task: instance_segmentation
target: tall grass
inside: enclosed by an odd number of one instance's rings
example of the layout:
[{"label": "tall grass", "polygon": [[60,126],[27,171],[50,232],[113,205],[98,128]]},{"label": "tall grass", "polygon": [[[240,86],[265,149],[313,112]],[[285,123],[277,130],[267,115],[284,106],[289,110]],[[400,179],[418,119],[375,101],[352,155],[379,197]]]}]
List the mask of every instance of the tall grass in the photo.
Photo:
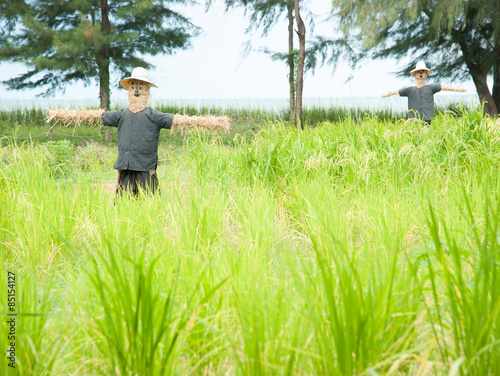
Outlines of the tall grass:
[{"label": "tall grass", "polygon": [[[27,108],[14,108],[10,110],[0,110],[0,133],[3,147],[8,145],[10,140],[31,140],[42,143],[50,141],[68,140],[76,146],[83,140],[90,138],[95,141],[116,144],[116,138],[111,130],[101,126],[90,128],[85,125],[64,127],[46,123],[47,114],[46,109],[35,107]],[[224,134],[221,138],[224,143],[232,144],[235,135],[240,135],[267,122],[290,122],[290,113],[288,108],[267,109],[263,107],[256,107],[205,105],[160,103],[151,105],[161,111],[174,114],[179,113],[196,116],[209,114],[229,116],[232,121],[231,134]],[[406,112],[397,112],[390,109],[379,109],[339,107],[306,106],[303,110],[303,120],[308,127],[314,127],[326,121],[333,122],[340,122],[347,118],[352,118],[358,123],[366,119],[376,118],[382,121],[396,121],[406,119]],[[452,105],[437,109],[438,113],[460,114],[467,110],[463,106]],[[184,137],[178,131],[175,137],[162,138],[162,142],[176,146],[184,145]],[[111,109],[123,108],[127,103],[123,103]],[[74,103],[69,105],[74,108]]]},{"label": "tall grass", "polygon": [[[165,157],[158,170],[162,193],[155,197],[115,198],[105,189],[115,178],[112,171],[94,176],[99,169],[71,162],[75,148],[68,148],[68,165],[54,166],[54,149],[35,143],[13,144],[0,148],[0,261],[3,273],[8,270],[19,273],[19,328],[17,363],[22,374],[124,375],[133,374],[276,375],[312,374],[353,375],[497,374],[500,319],[498,222],[500,138],[496,126],[478,111],[465,111],[459,116],[439,115],[429,129],[403,120],[385,121],[375,116],[358,121],[352,117],[300,131],[281,121],[267,123],[234,139],[229,147],[220,138],[196,132],[189,133],[186,148],[161,150]],[[0,338],[6,338],[6,320],[0,320]],[[0,359],[1,374],[10,375],[5,359]],[[0,299],[0,313],[7,313],[6,299]]]},{"label": "tall grass", "polygon": [[[432,207],[429,209],[428,224],[433,240],[431,251],[427,256],[429,261],[428,267],[433,296],[435,302],[433,315],[441,330],[435,329],[437,343],[443,357],[455,359],[454,367],[462,374],[493,375],[500,372],[500,359],[498,355],[500,348],[499,332],[500,310],[500,245],[498,239],[499,229],[500,209],[498,195],[492,203],[488,198],[485,202],[485,217],[480,225],[468,202],[464,213],[470,221],[473,248],[461,246],[451,234],[446,222],[437,218]],[[448,306],[448,312],[442,312],[440,306],[444,301]],[[483,231],[478,230],[478,226],[484,227]],[[443,285],[442,289],[438,290],[437,285]],[[446,336],[445,330],[451,332]]]},{"label": "tall grass", "polygon": [[92,310],[98,311],[102,309],[99,318],[95,320],[94,329],[99,340],[104,341],[99,346],[103,356],[110,360],[108,374],[117,371],[121,374],[137,374],[162,375],[171,373],[172,361],[179,334],[186,325],[186,319],[183,310],[175,306],[174,284],[167,281],[160,291],[155,291],[155,276],[154,269],[157,259],[152,261],[149,266],[145,266],[143,253],[137,260],[130,261],[117,259],[111,252],[90,273],[90,278],[98,297]]}]

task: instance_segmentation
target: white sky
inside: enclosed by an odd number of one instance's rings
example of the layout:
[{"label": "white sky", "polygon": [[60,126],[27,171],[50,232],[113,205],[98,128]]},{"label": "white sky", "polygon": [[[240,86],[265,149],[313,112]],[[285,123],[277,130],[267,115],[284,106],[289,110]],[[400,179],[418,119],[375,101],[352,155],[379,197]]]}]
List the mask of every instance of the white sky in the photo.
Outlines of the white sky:
[{"label": "white sky", "polygon": [[[153,99],[183,100],[196,99],[212,100],[217,99],[253,99],[288,98],[288,67],[283,62],[274,62],[264,53],[252,52],[244,61],[242,57],[243,45],[250,36],[244,33],[249,21],[241,9],[233,10],[226,13],[223,0],[216,0],[207,14],[203,6],[185,8],[180,12],[190,18],[193,23],[203,29],[203,33],[192,41],[192,48],[185,50],[181,50],[172,55],[152,57],[147,59],[157,67],[149,73],[159,89],[152,89]],[[316,69],[315,74],[307,73],[305,77],[304,90],[304,98],[330,98],[377,97],[386,92],[415,84],[413,78],[403,79],[396,78],[394,74],[403,65],[394,60],[379,60],[365,63],[354,72],[354,79],[348,83],[344,82],[352,72],[346,63],[340,62],[334,72],[331,66]],[[274,27],[267,38],[261,39],[259,34],[252,37],[252,47],[265,47],[275,51],[286,51],[288,45],[287,24],[285,19]],[[310,8],[315,15],[315,35],[333,35],[337,26],[330,21],[322,22],[329,14],[332,0],[310,0]],[[98,84],[86,88],[81,84],[69,85],[65,93],[57,93],[52,99],[95,100],[98,96]],[[42,90],[8,91],[4,85],[0,85],[0,98],[12,100],[36,100],[36,95]],[[0,68],[0,81],[14,77],[25,71],[24,65],[1,63]],[[126,100],[126,91],[114,88],[112,92],[112,100]],[[475,93],[474,83],[470,80],[459,84],[471,94]],[[114,77],[117,81],[124,77]]]}]

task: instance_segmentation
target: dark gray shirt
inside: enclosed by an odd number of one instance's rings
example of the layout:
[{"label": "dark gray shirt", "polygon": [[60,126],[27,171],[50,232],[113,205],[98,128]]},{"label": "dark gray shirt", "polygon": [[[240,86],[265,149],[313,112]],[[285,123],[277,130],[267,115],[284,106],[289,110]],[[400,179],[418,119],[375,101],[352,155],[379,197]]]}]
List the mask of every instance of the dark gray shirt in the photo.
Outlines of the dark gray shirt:
[{"label": "dark gray shirt", "polygon": [[409,111],[408,118],[418,118],[425,121],[431,121],[434,117],[434,100],[433,95],[441,90],[441,84],[436,84],[434,85],[426,85],[421,88],[417,88],[416,86],[404,88],[399,90],[399,95],[408,97],[408,109]]},{"label": "dark gray shirt", "polygon": [[105,126],[117,127],[118,139],[118,157],[113,168],[119,170],[150,171],[155,170],[158,159],[158,154],[157,154],[160,130],[163,128],[169,129],[171,128],[174,115],[162,112],[148,107],[142,111],[135,113],[131,112],[128,108],[115,111],[107,111],[102,114],[102,121]]}]

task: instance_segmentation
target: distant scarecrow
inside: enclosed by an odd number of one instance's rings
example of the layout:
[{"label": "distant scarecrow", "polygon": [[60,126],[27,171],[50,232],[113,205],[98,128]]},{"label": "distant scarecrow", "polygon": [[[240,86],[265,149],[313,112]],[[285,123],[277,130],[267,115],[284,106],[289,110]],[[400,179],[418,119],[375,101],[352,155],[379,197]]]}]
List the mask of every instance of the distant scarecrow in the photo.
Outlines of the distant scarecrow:
[{"label": "distant scarecrow", "polygon": [[120,85],[128,91],[129,103],[129,108],[114,111],[94,110],[49,110],[49,121],[56,119],[68,124],[73,122],[80,123],[84,121],[95,122],[101,121],[105,126],[116,127],[118,136],[118,157],[113,167],[118,171],[116,189],[116,193],[121,195],[125,190],[137,195],[140,188],[153,194],[157,192],[159,184],[156,172],[158,160],[158,148],[160,129],[180,128],[182,130],[190,126],[195,126],[208,130],[221,130],[228,131],[230,126],[228,117],[202,116],[188,116],[165,113],[148,107],[149,87],[157,87],[150,79],[147,72],[144,68],[135,68],[130,76],[120,81]]},{"label": "distant scarecrow", "polygon": [[440,91],[446,91],[465,92],[466,90],[462,88],[458,88],[446,85],[437,84],[431,85],[425,85],[426,80],[431,71],[426,66],[424,61],[418,61],[415,68],[409,73],[416,79],[417,85],[389,92],[381,96],[386,97],[397,95],[408,97],[408,117],[411,119],[417,119],[422,120],[430,124],[434,116],[434,94]]}]

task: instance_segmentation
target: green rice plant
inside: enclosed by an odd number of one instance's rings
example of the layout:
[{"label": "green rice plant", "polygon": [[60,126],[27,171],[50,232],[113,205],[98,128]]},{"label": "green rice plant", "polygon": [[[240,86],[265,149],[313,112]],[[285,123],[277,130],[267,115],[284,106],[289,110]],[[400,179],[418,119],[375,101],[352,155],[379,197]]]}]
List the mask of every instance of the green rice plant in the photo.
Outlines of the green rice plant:
[{"label": "green rice plant", "polygon": [[262,275],[244,284],[248,287],[243,287],[244,283],[233,282],[231,299],[238,321],[239,334],[241,337],[239,341],[232,335],[234,347],[235,370],[237,374],[248,375],[293,375],[299,371],[299,363],[301,343],[304,334],[301,329],[301,316],[297,313],[304,309],[301,302],[297,302],[290,284],[284,283],[276,284]]},{"label": "green rice plant", "polygon": [[0,244],[6,244],[10,235],[8,231],[8,225],[12,217],[14,212],[13,207],[11,207],[11,201],[10,192],[12,192],[12,178],[7,175],[5,170],[3,167],[4,163],[0,158]]},{"label": "green rice plant", "polygon": [[[48,153],[45,148],[33,145],[25,144],[21,147],[6,149],[16,151],[0,163],[0,170],[6,184],[6,205],[2,206],[2,214],[7,220],[2,230],[2,248],[6,253],[9,261],[23,265],[36,265],[42,267],[49,267],[57,251],[60,243],[59,236],[51,230],[47,231],[53,223],[46,217],[58,218],[59,211],[47,210],[47,201],[58,202],[57,198],[56,183],[52,174],[47,174],[43,164]],[[72,206],[68,205],[63,208],[70,212]]]},{"label": "green rice plant", "polygon": [[222,275],[218,273],[218,257],[213,257],[214,266],[206,266],[197,273],[193,273],[190,282],[197,281],[200,292],[200,297],[193,311],[182,336],[181,355],[183,362],[177,365],[176,370],[179,374],[226,374],[233,367],[228,361],[232,355],[230,351],[231,345],[227,334],[233,318],[227,307],[226,290],[227,277],[216,283]]},{"label": "green rice plant", "polygon": [[[382,212],[388,204],[384,198],[377,202],[369,203],[369,198],[358,205],[350,200],[345,194],[332,192],[327,182],[319,181],[309,185],[307,192],[298,187],[302,199],[297,205],[308,214],[303,217],[307,224],[305,230],[311,240],[316,263],[305,266],[296,276],[302,298],[308,301],[306,314],[313,327],[313,368],[317,374],[344,375],[365,373],[384,374],[389,370],[406,373],[413,353],[418,350],[417,328],[422,319],[420,309],[423,288],[419,276],[418,266],[405,257],[405,236],[400,235],[399,242],[395,241],[395,233],[404,214],[399,214],[396,208]],[[351,219],[353,214],[359,217],[360,227]],[[371,227],[371,217],[377,225],[376,229]]]},{"label": "green rice plant", "polygon": [[[326,121],[335,123],[350,118],[355,119],[358,123],[361,119],[374,118],[384,121],[395,121],[406,118],[407,114],[403,112],[397,113],[389,109],[383,110],[374,110],[359,108],[335,107],[326,107],[308,106],[304,108],[303,114],[304,122],[308,125],[316,125]],[[283,116],[283,120],[289,121],[289,116],[287,117]]]},{"label": "green rice plant", "polygon": [[[230,305],[230,311],[234,317],[231,321],[231,330],[226,330],[225,335],[228,339],[232,350],[231,363],[236,374],[266,374],[291,375],[300,371],[300,360],[304,358],[302,346],[308,333],[304,329],[303,319],[304,301],[296,295],[293,280],[289,271],[290,256],[287,249],[252,249],[242,244],[240,248],[229,247],[224,251],[230,273],[226,298]],[[258,242],[254,247],[259,247]]]},{"label": "green rice plant", "polygon": [[472,236],[474,240],[473,248],[464,248],[457,241],[443,219],[438,218],[433,207],[429,206],[428,223],[432,241],[427,257],[429,278],[431,285],[432,297],[434,301],[432,315],[435,336],[443,361],[461,374],[474,375],[494,375],[500,373],[500,359],[498,355],[500,348],[500,255],[499,232],[500,207],[497,195],[494,201],[485,200],[484,225],[480,225],[467,197],[463,198],[468,206],[465,213],[470,222]]},{"label": "green rice plant", "polygon": [[[419,319],[418,307],[421,293],[421,287],[406,290],[407,286],[414,286],[417,279],[415,275],[405,276],[399,269],[410,269],[403,263],[399,263],[395,257],[387,263],[381,260],[371,261],[370,266],[362,264],[362,256],[354,256],[341,246],[331,245],[328,251],[316,244],[315,247],[324,296],[316,298],[319,300],[326,299],[326,303],[318,303],[317,311],[312,311],[310,315],[314,323],[318,356],[313,362],[320,373],[335,375],[358,374],[363,372],[385,374],[390,368],[403,372],[409,368],[402,360],[409,359],[416,350],[416,330]],[[311,298],[313,294],[309,291],[307,295]],[[411,299],[407,299],[407,294],[411,294]],[[399,363],[399,367],[393,367]]]},{"label": "green rice plant", "polygon": [[71,162],[83,171],[89,171],[96,172],[108,169],[112,166],[117,156],[117,151],[101,143],[91,140],[87,140],[86,142],[82,142],[75,152],[74,156],[71,158]]},{"label": "green rice plant", "polygon": [[179,196],[179,201],[183,203],[183,207],[177,207],[176,211],[171,213],[172,217],[177,218],[177,222],[180,239],[180,245],[183,250],[190,252],[207,251],[215,244],[223,233],[224,217],[226,210],[226,197],[224,187],[216,184],[209,183],[201,187],[197,187],[186,193],[185,200]]},{"label": "green rice plant", "polygon": [[229,177],[231,174],[231,162],[227,155],[227,150],[222,145],[222,140],[219,135],[201,131],[195,130],[188,133],[187,142],[187,150],[191,156],[190,161],[190,165],[196,173],[196,177],[202,185],[211,180],[219,182],[225,185],[229,183]]},{"label": "green rice plant", "polygon": [[61,175],[72,173],[73,167],[71,162],[75,154],[75,149],[71,143],[67,140],[62,141],[50,141],[43,144],[47,149],[49,153],[49,158],[46,159],[45,164],[49,173],[54,174],[55,178],[63,176]]},{"label": "green rice plant", "polygon": [[[80,375],[109,374],[394,374],[399,375],[495,374],[497,342],[497,231],[500,145],[496,127],[480,113],[468,112],[459,115],[439,114],[430,128],[403,120],[387,121],[359,114],[334,122],[325,122],[304,131],[292,128],[287,123],[268,121],[229,142],[218,136],[190,131],[185,149],[170,147],[163,141],[159,174],[161,195],[117,198],[105,188],[115,182],[114,170],[84,173],[78,168],[57,177],[46,168],[53,155],[47,147],[33,142],[12,142],[0,149],[0,260],[3,270],[14,266],[27,282],[25,289],[36,291],[25,312],[46,312],[46,321],[25,322],[43,329],[43,339],[31,328],[29,338],[38,345],[22,360],[38,367],[34,372]],[[441,251],[428,228],[435,223]],[[432,207],[434,222],[427,211]]]},{"label": "green rice plant", "polygon": [[301,173],[300,164],[306,156],[303,154],[309,151],[307,147],[304,143],[309,139],[301,130],[288,127],[282,122],[269,124],[255,135],[251,143],[242,139],[242,150],[239,152],[235,161],[235,167],[239,176],[249,182],[257,180],[272,184],[280,184],[281,181],[287,181],[293,176]]},{"label": "green rice plant", "polygon": [[230,328],[225,333],[231,352],[232,373],[241,374],[293,374],[299,370],[300,344],[304,334],[300,326],[302,303],[295,295],[289,267],[295,263],[295,258],[290,256],[290,249],[284,245],[282,230],[283,221],[277,208],[273,192],[264,185],[257,185],[250,189],[244,187],[234,190],[227,205],[228,215],[226,243],[222,248],[220,258],[213,262],[227,270],[228,279],[224,293],[225,301],[230,305],[223,312],[228,315]]},{"label": "green rice plant", "polygon": [[8,110],[0,110],[0,121],[8,123],[11,126],[17,126],[15,125],[25,126],[29,124],[31,125],[42,126],[46,125],[46,119],[47,115],[46,110],[34,107],[29,108],[20,108]]},{"label": "green rice plant", "polygon": [[173,368],[179,334],[185,327],[188,317],[178,305],[175,295],[175,283],[167,283],[159,288],[153,279],[155,275],[154,270],[157,259],[147,265],[143,253],[136,261],[124,259],[113,254],[113,248],[109,247],[103,257],[97,259],[93,271],[88,274],[98,299],[91,311],[98,309],[99,314],[94,316],[95,330],[98,334],[97,340],[100,341],[98,347],[104,357],[108,359],[106,374],[117,372],[124,375],[132,374],[155,375],[171,374]]},{"label": "green rice plant", "polygon": [[[0,312],[2,312],[2,321],[0,325],[0,333],[3,339],[1,346],[5,346],[4,351],[12,347],[15,357],[8,357],[2,356],[0,360],[1,375],[49,375],[57,369],[56,365],[57,359],[60,355],[65,343],[64,335],[66,328],[66,324],[61,322],[53,310],[55,298],[53,290],[53,277],[49,274],[41,283],[36,277],[34,271],[22,271],[13,265],[2,262],[2,289],[7,287],[7,278],[8,271],[15,275],[15,283],[11,286],[15,296],[13,307],[7,307],[6,298],[0,301]],[[7,366],[14,363],[14,367]],[[13,308],[12,312],[7,308]],[[9,314],[16,314],[10,317]],[[13,281],[9,279],[9,284]]]},{"label": "green rice plant", "polygon": [[257,259],[262,259],[271,254],[267,253],[275,247],[279,239],[277,231],[277,210],[275,201],[273,196],[273,192],[264,186],[257,183],[251,190],[240,190],[235,194],[233,203],[234,207],[233,212],[235,223],[243,239],[247,240],[249,244],[245,244],[245,248],[251,249]]}]

